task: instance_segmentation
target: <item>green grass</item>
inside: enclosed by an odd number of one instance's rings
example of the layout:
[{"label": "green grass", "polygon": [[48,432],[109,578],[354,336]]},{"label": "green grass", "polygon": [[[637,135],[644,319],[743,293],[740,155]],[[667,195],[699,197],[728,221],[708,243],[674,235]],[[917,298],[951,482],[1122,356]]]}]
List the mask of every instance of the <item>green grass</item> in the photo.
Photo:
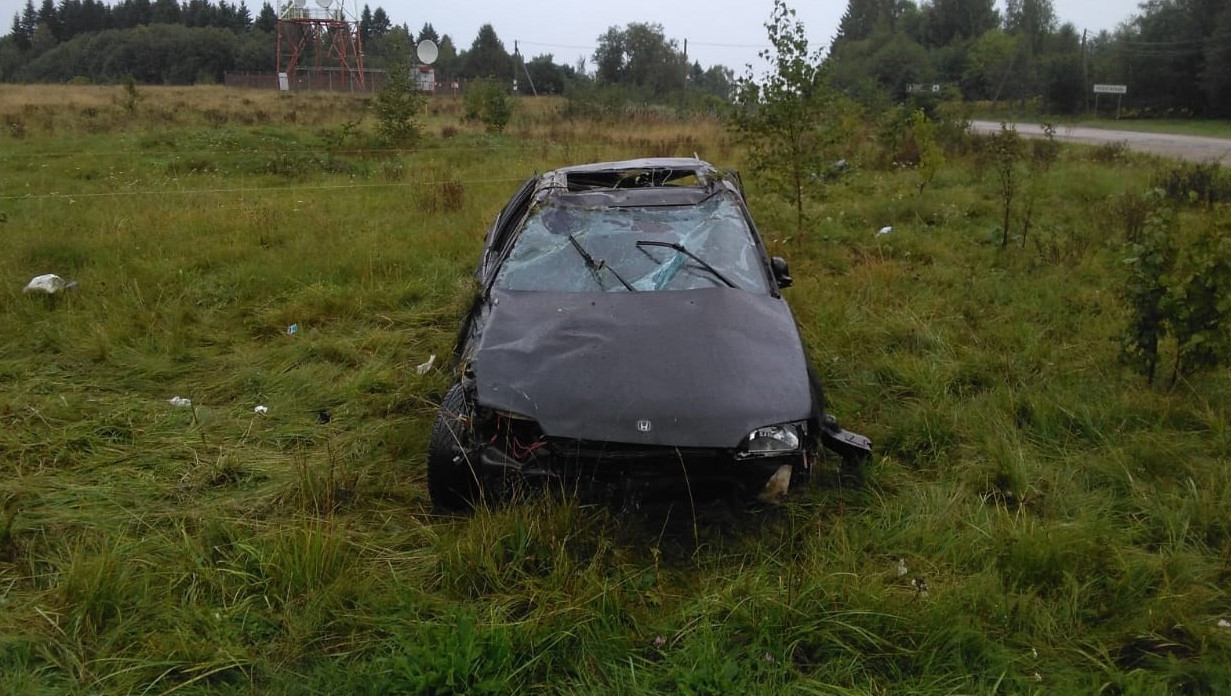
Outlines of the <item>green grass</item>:
[{"label": "green grass", "polygon": [[[863,489],[821,485],[782,510],[686,519],[636,516],[544,500],[449,519],[429,514],[423,450],[448,373],[415,374],[417,363],[449,352],[487,224],[526,175],[568,163],[654,154],[698,155],[738,167],[740,155],[706,123],[653,123],[630,128],[556,122],[548,111],[523,106],[506,137],[488,137],[444,109],[430,118],[421,148],[378,152],[361,134],[341,146],[329,138],[352,113],[331,102],[320,123],[163,123],[150,115],[102,134],[58,120],[54,132],[1,137],[0,386],[0,694],[646,693],[719,694],[1221,693],[1231,689],[1231,606],[1230,380],[1226,368],[1171,387],[1149,387],[1117,362],[1124,231],[1114,197],[1145,188],[1156,163],[1132,157],[1103,166],[1067,149],[1042,187],[1028,243],[999,249],[999,206],[992,168],[956,151],[922,195],[912,170],[877,171],[869,161],[810,201],[814,235],[775,242],[794,228],[793,209],[746,174],[755,216],[774,253],[788,257],[796,284],[787,294],[836,412],[848,428],[872,435],[878,453]],[[24,282],[45,271],[79,280],[63,298],[22,295]],[[1183,217],[1229,228],[1225,207]],[[166,403],[175,395],[192,398],[191,409]]]}]

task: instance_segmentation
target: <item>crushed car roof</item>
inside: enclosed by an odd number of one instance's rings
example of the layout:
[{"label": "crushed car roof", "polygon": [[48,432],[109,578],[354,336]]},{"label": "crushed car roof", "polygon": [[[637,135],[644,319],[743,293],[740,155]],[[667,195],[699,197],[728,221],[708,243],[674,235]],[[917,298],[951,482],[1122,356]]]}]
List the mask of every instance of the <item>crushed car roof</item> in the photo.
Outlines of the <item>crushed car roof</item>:
[{"label": "crushed car roof", "polygon": [[734,189],[713,165],[696,158],[642,158],[630,160],[597,163],[565,167],[543,173],[539,178],[539,199],[576,194],[575,201],[585,206],[660,205],[694,205],[719,190],[714,185],[723,181],[725,189]]}]

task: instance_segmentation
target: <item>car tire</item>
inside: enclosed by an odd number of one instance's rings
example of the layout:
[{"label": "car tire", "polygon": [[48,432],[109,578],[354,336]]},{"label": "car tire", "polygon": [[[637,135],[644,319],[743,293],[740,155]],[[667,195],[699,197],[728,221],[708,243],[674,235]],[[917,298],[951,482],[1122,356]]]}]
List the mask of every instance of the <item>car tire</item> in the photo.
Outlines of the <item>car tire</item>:
[{"label": "car tire", "polygon": [[473,509],[480,489],[477,469],[470,460],[467,451],[473,438],[470,422],[473,410],[462,384],[455,384],[449,390],[442,401],[430,436],[427,459],[429,496],[435,510],[443,512],[459,512]]}]

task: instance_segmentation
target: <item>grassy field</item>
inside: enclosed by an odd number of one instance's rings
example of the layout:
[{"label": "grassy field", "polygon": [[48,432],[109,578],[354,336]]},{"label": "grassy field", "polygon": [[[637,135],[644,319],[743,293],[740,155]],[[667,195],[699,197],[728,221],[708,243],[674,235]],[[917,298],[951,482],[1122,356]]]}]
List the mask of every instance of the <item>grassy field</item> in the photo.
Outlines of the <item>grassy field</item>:
[{"label": "grassy field", "polygon": [[[117,88],[0,87],[0,386],[0,693],[11,694],[573,694],[1213,694],[1231,691],[1231,377],[1226,369],[1151,387],[1116,361],[1127,313],[1121,301],[1128,203],[1167,164],[1110,151],[1067,149],[1036,190],[1030,238],[1001,249],[996,172],[978,150],[956,145],[930,185],[866,139],[848,145],[854,172],[809,200],[813,234],[792,240],[793,208],[746,175],[754,214],[773,252],[787,257],[797,284],[786,293],[843,425],[872,436],[878,452],[863,488],[842,488],[828,479],[783,509],[687,519],[633,516],[546,500],[453,518],[433,517],[426,499],[424,449],[447,371],[416,375],[415,365],[449,352],[486,225],[531,172],[583,161],[695,153],[722,166],[740,166],[741,154],[716,121],[641,113],[611,124],[562,119],[554,102],[523,102],[504,136],[461,122],[456,101],[431,101],[420,147],[393,151],[373,145],[362,98],[213,89],[144,89],[135,105]],[[1180,209],[1177,225],[1231,230],[1226,206]],[[52,271],[80,283],[61,297],[23,295],[26,280]]]}]

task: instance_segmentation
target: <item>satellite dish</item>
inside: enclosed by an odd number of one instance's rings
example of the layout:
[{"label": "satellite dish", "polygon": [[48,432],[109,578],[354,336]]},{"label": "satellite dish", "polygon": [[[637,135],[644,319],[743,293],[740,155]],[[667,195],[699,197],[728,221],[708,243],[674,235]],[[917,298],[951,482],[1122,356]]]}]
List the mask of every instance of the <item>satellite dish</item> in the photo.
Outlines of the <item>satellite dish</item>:
[{"label": "satellite dish", "polygon": [[417,44],[416,51],[420,62],[425,65],[430,65],[438,58],[439,54],[437,45],[431,39],[424,39]]}]

